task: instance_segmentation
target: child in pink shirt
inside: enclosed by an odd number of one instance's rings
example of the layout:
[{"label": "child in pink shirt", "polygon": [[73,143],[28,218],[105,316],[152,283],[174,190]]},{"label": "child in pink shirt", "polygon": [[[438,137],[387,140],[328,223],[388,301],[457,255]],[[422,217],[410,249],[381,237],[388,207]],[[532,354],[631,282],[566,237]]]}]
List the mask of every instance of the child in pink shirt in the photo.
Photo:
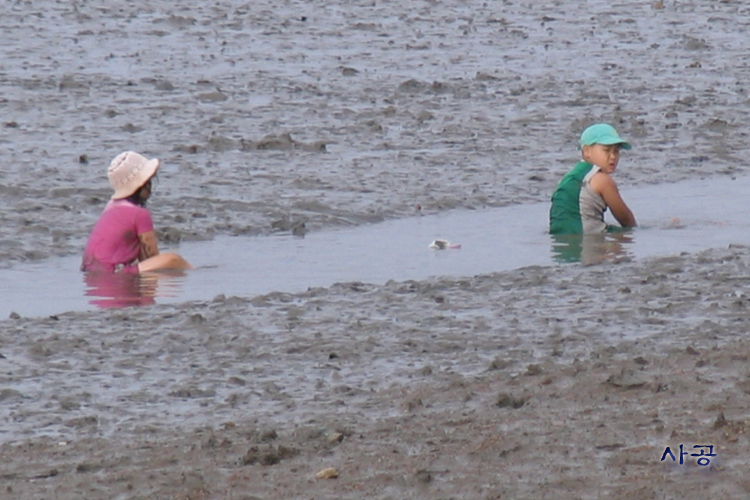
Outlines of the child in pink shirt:
[{"label": "child in pink shirt", "polygon": [[176,253],[170,252],[160,253],[150,212],[144,207],[151,194],[152,180],[160,164],[158,159],[149,160],[137,153],[128,150],[120,154],[112,161],[108,170],[108,178],[115,191],[92,231],[85,249],[81,269],[87,271],[119,272],[133,274],[166,269],[191,269],[191,265]]}]

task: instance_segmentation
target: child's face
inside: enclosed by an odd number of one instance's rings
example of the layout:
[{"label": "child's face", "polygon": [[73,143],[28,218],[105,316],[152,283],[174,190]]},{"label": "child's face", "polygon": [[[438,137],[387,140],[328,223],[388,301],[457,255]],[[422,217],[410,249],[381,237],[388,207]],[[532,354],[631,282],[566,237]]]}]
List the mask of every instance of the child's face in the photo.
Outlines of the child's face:
[{"label": "child's face", "polygon": [[148,200],[150,198],[152,191],[152,179],[149,179],[144,185],[141,189],[140,196],[140,197],[144,202]]},{"label": "child's face", "polygon": [[603,172],[610,174],[614,172],[619,161],[620,149],[620,144],[609,145],[595,144],[594,145],[584,146],[583,145],[582,152],[583,159],[588,162],[600,167]]}]

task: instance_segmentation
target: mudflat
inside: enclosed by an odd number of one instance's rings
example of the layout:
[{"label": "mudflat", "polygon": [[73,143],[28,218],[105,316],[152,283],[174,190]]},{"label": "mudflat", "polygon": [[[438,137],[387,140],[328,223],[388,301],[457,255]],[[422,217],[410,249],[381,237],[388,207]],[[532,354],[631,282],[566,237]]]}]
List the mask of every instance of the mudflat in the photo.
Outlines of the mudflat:
[{"label": "mudflat", "polygon": [[[747,289],[750,248],[732,246],[699,253],[585,266],[531,267],[497,274],[375,284],[348,282],[291,295],[282,291],[255,297],[218,296],[206,301],[29,318],[13,317],[0,321],[0,497],[19,499],[513,498],[743,498],[749,495]],[[257,235],[371,223],[414,214],[545,201],[575,159],[579,131],[594,121],[609,121],[635,146],[621,160],[616,179],[623,185],[652,184],[747,173],[745,38],[749,8],[738,2],[588,2],[585,8],[566,0],[543,6],[530,2],[352,2],[340,5],[312,2],[276,6],[230,2],[61,4],[48,1],[14,3],[0,16],[0,38],[5,49],[0,68],[0,194],[0,266],[78,253],[110,193],[105,174],[110,159],[126,148],[163,159],[151,207],[163,244],[227,234]]]},{"label": "mudflat", "polygon": [[737,2],[664,2],[664,9],[646,2],[588,2],[586,6],[562,0],[545,7],[532,2],[441,3],[353,2],[342,5],[313,2],[275,6],[227,1],[181,3],[179,8],[157,0],[147,6],[117,2],[72,6],[48,1],[15,3],[0,18],[0,39],[4,47],[0,81],[2,119],[0,189],[3,197],[0,260],[3,265],[61,254],[80,253],[90,229],[111,193],[105,173],[111,159],[128,148],[163,160],[150,207],[162,241],[168,244],[222,234],[266,234],[305,225],[307,230],[364,223],[455,208],[480,208],[548,200],[559,178],[576,163],[579,133],[592,122],[610,121],[635,147],[622,157],[617,176],[620,185],[656,184],[697,177],[747,174],[748,141],[743,140],[749,69],[742,62],[748,24],[747,7]]},{"label": "mudflat", "polygon": [[[746,333],[750,300],[745,292],[750,253],[745,247],[632,263],[551,269],[539,267],[462,279],[393,282],[380,286],[352,282],[293,295],[276,293],[250,298],[218,297],[210,302],[61,315],[47,318],[5,320],[0,338],[3,420],[0,426],[1,487],[8,498],[584,498],[743,497],[748,492],[748,364],[750,345]],[[337,479],[316,479],[316,472],[336,468]]]}]

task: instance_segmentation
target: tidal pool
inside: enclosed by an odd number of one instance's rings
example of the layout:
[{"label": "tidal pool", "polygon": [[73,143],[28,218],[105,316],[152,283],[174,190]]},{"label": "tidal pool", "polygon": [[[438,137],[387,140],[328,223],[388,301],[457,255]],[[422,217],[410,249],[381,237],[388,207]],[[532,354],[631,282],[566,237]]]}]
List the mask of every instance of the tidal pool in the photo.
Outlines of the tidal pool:
[{"label": "tidal pool", "polygon": [[[750,178],[721,178],[625,189],[622,194],[635,213],[641,227],[621,234],[571,239],[554,238],[546,233],[548,203],[540,203],[477,211],[460,210],[437,215],[426,215],[345,229],[314,232],[302,237],[283,235],[267,237],[218,237],[212,241],[184,243],[178,249],[197,269],[178,275],[169,274],[137,278],[122,276],[87,276],[78,271],[80,256],[56,258],[0,271],[3,298],[0,313],[3,318],[14,312],[23,316],[36,316],[107,307],[120,307],[212,299],[218,295],[252,296],[276,291],[295,292],[340,282],[358,281],[381,284],[389,280],[420,280],[435,276],[470,276],[531,266],[586,264],[697,251],[734,244],[750,244],[750,236],[743,203],[750,193]],[[428,247],[434,239],[446,239],[461,249],[434,250]]]}]

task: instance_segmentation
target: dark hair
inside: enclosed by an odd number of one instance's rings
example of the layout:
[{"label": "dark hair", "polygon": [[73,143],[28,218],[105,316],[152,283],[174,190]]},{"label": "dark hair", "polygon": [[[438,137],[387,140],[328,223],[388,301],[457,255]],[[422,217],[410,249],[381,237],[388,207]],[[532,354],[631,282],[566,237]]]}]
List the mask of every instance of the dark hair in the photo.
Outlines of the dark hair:
[{"label": "dark hair", "polygon": [[142,193],[146,187],[151,187],[153,176],[136,191],[131,195],[125,199],[138,206],[145,207],[148,197],[144,198]]}]

